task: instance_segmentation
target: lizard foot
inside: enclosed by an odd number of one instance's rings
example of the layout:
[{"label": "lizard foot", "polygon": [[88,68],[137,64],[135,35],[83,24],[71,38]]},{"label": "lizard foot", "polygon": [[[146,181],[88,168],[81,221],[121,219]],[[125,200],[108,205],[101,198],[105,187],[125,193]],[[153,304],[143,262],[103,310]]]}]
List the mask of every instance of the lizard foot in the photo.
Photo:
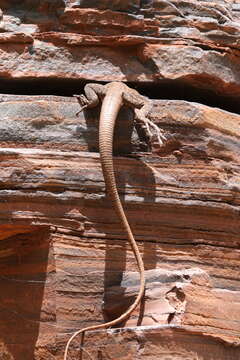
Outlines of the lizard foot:
[{"label": "lizard foot", "polygon": [[80,95],[73,95],[73,97],[75,97],[78,101],[81,107],[79,111],[76,114],[76,116],[80,116],[79,115],[83,110],[83,109],[88,107],[89,103],[89,100],[82,94]]},{"label": "lizard foot", "polygon": [[150,139],[156,134],[158,141],[158,142],[161,147],[166,140],[166,138],[163,133],[156,124],[143,115],[142,117],[141,111],[137,109],[135,109],[135,112],[136,120],[139,124],[142,128],[143,127],[146,132],[146,134]]}]

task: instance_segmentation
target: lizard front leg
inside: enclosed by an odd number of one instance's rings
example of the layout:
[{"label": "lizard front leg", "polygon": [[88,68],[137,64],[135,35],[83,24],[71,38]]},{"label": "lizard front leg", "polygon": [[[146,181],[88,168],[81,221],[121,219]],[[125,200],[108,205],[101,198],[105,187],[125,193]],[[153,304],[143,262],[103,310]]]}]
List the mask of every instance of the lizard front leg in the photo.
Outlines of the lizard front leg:
[{"label": "lizard front leg", "polygon": [[72,96],[76,97],[81,107],[79,111],[76,113],[76,117],[77,116],[81,113],[84,108],[92,108],[97,106],[99,102],[99,98],[103,97],[106,91],[104,85],[103,85],[92,83],[85,85],[84,89],[85,95],[84,94],[78,95],[74,95]]},{"label": "lizard front leg", "polygon": [[156,134],[158,141],[159,145],[161,146],[166,139],[166,138],[163,134],[163,133],[156,124],[149,119],[148,115],[150,112],[152,108],[152,102],[148,101],[144,103],[144,104],[140,109],[136,108],[134,109],[136,122],[139,122],[140,126],[145,126],[146,128],[147,133],[150,139]]},{"label": "lizard front leg", "polygon": [[123,93],[123,98],[127,103],[130,106],[134,109],[135,117],[135,119],[144,130],[146,134],[147,137],[151,140],[154,135],[155,134],[156,134],[158,141],[158,142],[161,147],[163,143],[166,139],[166,138],[163,134],[163,133],[156,124],[151,121],[148,116],[152,108],[152,101],[151,101],[147,98],[138,94],[135,90],[131,89],[131,91],[127,91]]}]

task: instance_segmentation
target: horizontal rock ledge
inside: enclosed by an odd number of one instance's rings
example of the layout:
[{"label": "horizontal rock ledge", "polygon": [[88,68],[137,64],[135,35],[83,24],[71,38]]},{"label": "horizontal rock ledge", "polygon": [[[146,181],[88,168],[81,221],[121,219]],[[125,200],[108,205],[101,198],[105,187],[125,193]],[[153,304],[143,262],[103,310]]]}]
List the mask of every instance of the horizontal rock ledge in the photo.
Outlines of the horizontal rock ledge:
[{"label": "horizontal rock ledge", "polygon": [[[238,98],[240,94],[240,83],[238,74],[240,70],[239,58],[233,54],[223,53],[213,50],[204,50],[196,46],[178,45],[147,44],[136,48],[119,47],[112,49],[105,46],[71,46],[64,45],[60,47],[51,42],[43,42],[36,39],[32,46],[18,45],[19,50],[15,52],[9,50],[9,45],[0,43],[1,54],[0,58],[1,62],[0,77],[4,79],[46,79],[75,79],[92,81],[128,81],[141,83],[148,82],[155,82],[163,80],[180,80],[197,88],[209,89],[222,95]],[[45,59],[44,67],[41,65]]]},{"label": "horizontal rock ledge", "polygon": [[[86,334],[84,339],[84,349],[95,358],[101,354],[102,356],[112,360],[116,359],[116,356],[132,359],[137,358],[145,359],[152,358],[164,358],[166,354],[174,359],[186,360],[187,359],[192,360],[200,356],[204,360],[209,359],[209,352],[215,356],[220,360],[229,360],[240,355],[238,347],[234,347],[228,346],[217,338],[207,336],[201,332],[195,331],[186,327],[174,327],[168,326],[145,327],[106,330],[91,332],[91,335]],[[76,344],[73,346],[72,355],[78,356],[79,350]],[[62,336],[59,340],[59,346],[63,346]]]}]

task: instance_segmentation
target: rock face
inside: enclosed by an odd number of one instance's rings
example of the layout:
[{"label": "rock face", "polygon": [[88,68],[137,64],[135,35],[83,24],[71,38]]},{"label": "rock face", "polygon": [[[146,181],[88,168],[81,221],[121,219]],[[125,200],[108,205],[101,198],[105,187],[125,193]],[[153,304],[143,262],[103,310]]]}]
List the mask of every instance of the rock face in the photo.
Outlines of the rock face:
[{"label": "rock face", "polygon": [[[100,108],[88,110],[75,117],[80,105],[71,95],[80,93],[86,81],[128,81],[142,93],[156,99],[149,118],[163,130],[167,140],[161,149],[153,141],[151,153],[143,135],[133,127],[133,114],[125,106],[120,112],[115,133],[114,164],[119,193],[144,260],[147,283],[144,301],[120,329],[101,330],[85,333],[83,359],[204,360],[234,360],[240,358],[239,214],[240,210],[240,77],[240,3],[236,1],[199,1],[131,0],[115,1],[31,0],[10,2],[1,0],[0,31],[0,131],[0,360],[62,360],[64,348],[71,334],[82,327],[98,324],[115,318],[128,308],[137,294],[139,284],[134,257],[105,190],[98,150],[98,119]],[[69,359],[79,359],[79,340],[72,343]]]},{"label": "rock face", "polygon": [[84,1],[80,0],[74,1],[26,0],[19,2],[15,2],[13,7],[8,1],[1,1],[2,10],[0,28],[0,56],[1,61],[0,76],[4,79],[63,79],[101,81],[110,81],[114,80],[138,82],[150,82],[156,84],[166,81],[177,81],[186,85],[190,84],[196,88],[208,89],[238,100],[240,95],[239,64],[240,6],[237,1],[175,1],[156,0],[144,1]]}]

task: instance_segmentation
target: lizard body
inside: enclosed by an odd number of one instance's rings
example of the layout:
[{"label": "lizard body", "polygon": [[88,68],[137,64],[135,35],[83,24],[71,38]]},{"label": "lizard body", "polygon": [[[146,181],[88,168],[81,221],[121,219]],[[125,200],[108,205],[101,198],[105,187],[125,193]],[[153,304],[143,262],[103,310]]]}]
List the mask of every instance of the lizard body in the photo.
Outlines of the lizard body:
[{"label": "lizard body", "polygon": [[[99,145],[101,164],[107,192],[112,200],[115,210],[120,219],[123,226],[127,234],[128,239],[136,259],[140,275],[140,288],[137,296],[133,304],[122,315],[115,319],[106,323],[101,324],[84,328],[74,333],[68,341],[65,349],[64,360],[67,360],[67,355],[70,343],[76,336],[86,331],[111,327],[127,319],[138,305],[143,297],[145,285],[144,269],[144,265],[137,245],[127,219],[118,194],[114,172],[112,150],[113,152],[113,136],[116,119],[121,106],[125,104],[133,108],[135,112],[135,116],[140,123],[145,124],[149,130],[149,126],[155,126],[146,118],[152,106],[151,102],[145,97],[141,95],[135,90],[120,82],[113,82],[105,85],[95,84],[87,84],[84,89],[85,95],[76,96],[82,108],[77,114],[81,112],[83,108],[91,108],[97,106],[100,100],[103,100],[101,109],[99,127]],[[157,136],[161,137],[160,130]]]}]

